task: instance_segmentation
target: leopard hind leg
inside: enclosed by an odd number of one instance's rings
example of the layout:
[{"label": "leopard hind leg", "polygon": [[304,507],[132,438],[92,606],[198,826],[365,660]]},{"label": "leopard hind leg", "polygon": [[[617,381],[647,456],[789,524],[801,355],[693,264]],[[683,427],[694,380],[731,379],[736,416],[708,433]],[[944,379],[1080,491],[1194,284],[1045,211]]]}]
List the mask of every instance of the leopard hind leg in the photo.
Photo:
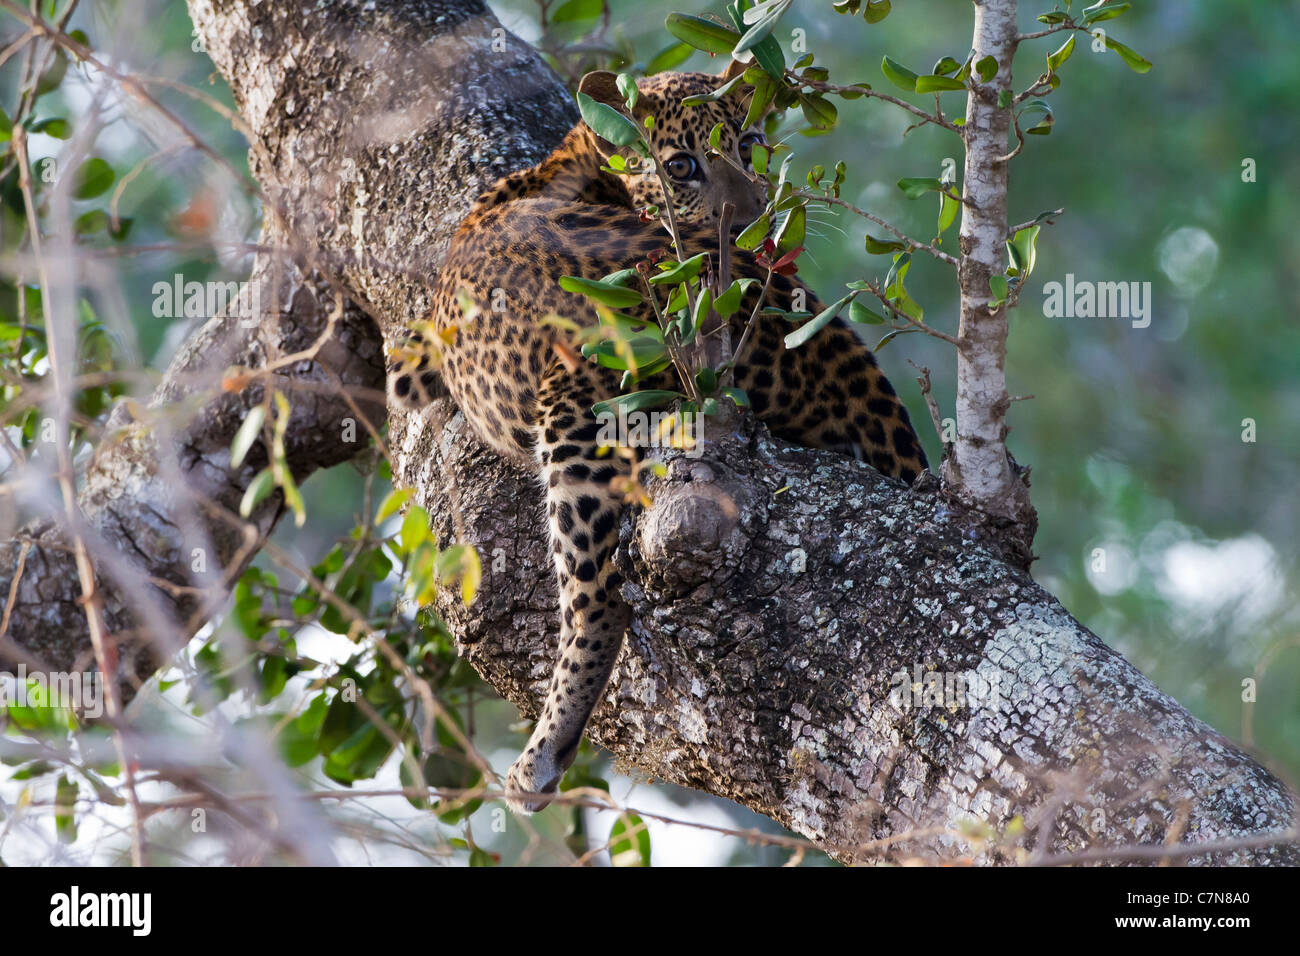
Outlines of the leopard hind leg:
[{"label": "leopard hind leg", "polygon": [[619,456],[601,452],[600,424],[590,407],[615,391],[604,370],[585,364],[573,369],[559,361],[545,374],[538,394],[537,451],[545,492],[550,541],[559,590],[560,624],[559,656],[536,727],[525,749],[506,775],[507,803],[518,812],[534,812],[546,806],[576,754],[584,730],[603,693],[623,643],[631,613],[618,591],[622,579],[610,559],[617,543],[622,497],[615,480],[627,474],[629,466]]}]

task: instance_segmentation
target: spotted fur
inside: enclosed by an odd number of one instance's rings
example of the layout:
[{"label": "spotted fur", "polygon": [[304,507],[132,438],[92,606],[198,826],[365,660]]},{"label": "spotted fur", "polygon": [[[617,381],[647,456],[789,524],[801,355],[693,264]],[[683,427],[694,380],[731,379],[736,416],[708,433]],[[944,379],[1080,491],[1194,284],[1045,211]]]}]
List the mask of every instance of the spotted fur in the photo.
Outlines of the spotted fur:
[{"label": "spotted fur", "polygon": [[[646,205],[665,203],[658,180],[649,175],[623,179],[601,171],[613,149],[580,122],[550,157],[536,167],[507,176],[482,195],[455,235],[436,286],[433,312],[412,335],[412,343],[394,362],[389,384],[395,399],[422,406],[443,382],[478,435],[502,456],[538,471],[544,483],[550,538],[559,589],[560,655],[534,734],[506,779],[512,807],[528,812],[545,806],[571,761],[621,648],[630,616],[611,560],[622,502],[614,480],[627,473],[628,463],[597,448],[598,423],[590,407],[619,392],[619,375],[575,357],[547,316],[562,315],[588,327],[598,320],[587,299],[560,290],[558,277],[574,275],[595,279],[667,250],[667,236],[661,225],[640,214]],[[791,327],[778,317],[760,317],[736,377],[772,433],[806,446],[841,449],[863,458],[882,472],[909,482],[928,466],[905,409],[871,353],[839,318],[798,349],[787,350],[782,340]],[[687,255],[717,249],[716,224],[723,201],[735,204],[740,226],[755,218],[765,204],[763,189],[731,166],[706,156],[708,132],[723,123],[722,150],[743,166],[755,129],[742,128],[747,105],[740,95],[695,107],[682,106],[681,98],[715,89],[718,76],[668,73],[640,81],[636,116],[655,116],[650,145],[663,164],[685,154],[694,162],[696,178],[676,182],[673,196]],[[798,278],[773,278],[767,304],[790,311],[797,290],[803,290],[805,311],[823,308]],[[582,90],[607,103],[621,100],[608,73],[585,77]],[[732,273],[761,279],[767,274],[751,253],[735,249]],[[676,387],[668,372],[640,387]],[[759,292],[753,288],[740,316],[748,316]],[[676,171],[689,171],[692,163],[676,162]]]}]

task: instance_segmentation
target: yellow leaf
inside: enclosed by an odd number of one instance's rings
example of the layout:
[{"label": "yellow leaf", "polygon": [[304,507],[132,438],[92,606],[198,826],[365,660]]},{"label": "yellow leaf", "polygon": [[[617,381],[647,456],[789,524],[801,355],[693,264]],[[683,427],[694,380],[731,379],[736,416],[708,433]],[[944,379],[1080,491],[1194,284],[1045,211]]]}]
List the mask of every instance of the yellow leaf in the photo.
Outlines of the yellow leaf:
[{"label": "yellow leaf", "polygon": [[464,605],[468,606],[472,604],[481,582],[482,574],[481,561],[477,552],[473,547],[466,546],[464,553],[461,582],[461,594]]}]

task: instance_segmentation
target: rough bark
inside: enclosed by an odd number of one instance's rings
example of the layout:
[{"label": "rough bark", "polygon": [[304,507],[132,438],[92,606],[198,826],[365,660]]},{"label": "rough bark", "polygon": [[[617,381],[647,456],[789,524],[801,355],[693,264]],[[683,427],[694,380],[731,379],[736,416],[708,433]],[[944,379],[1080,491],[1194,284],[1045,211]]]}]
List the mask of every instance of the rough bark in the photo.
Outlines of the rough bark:
[{"label": "rough bark", "polygon": [[[1014,560],[1019,545],[995,521],[945,499],[932,478],[911,491],[844,456],[792,447],[747,420],[710,440],[701,459],[674,459],[647,512],[624,520],[619,555],[636,625],[588,734],[644,774],[732,798],[785,824],[850,862],[891,855],[1047,862],[1078,853],[1253,837],[1292,826],[1293,799],[1279,781],[1223,737],[1188,713],[1077,621]],[[470,661],[502,693],[532,715],[544,693],[557,637],[551,574],[533,477],[497,460],[467,433],[464,418],[444,399],[398,452],[409,480],[448,536],[457,508],[467,537],[493,558],[482,598],[468,611],[450,597],[441,608]],[[1283,847],[1248,847],[1176,859],[1223,864],[1297,863],[1295,844]],[[961,676],[968,689],[937,703],[923,694],[927,675]],[[962,833],[1004,834],[1018,815],[1026,825],[1022,837],[978,848]],[[447,497],[436,485],[447,474],[457,475],[458,491]],[[905,672],[905,697],[890,699]]]},{"label": "rough bark", "polygon": [[[910,491],[845,457],[786,446],[746,419],[714,436],[702,460],[676,459],[647,513],[625,517],[620,554],[636,626],[590,734],[646,773],[737,799],[803,833],[846,860],[872,859],[886,850],[871,841],[894,838],[887,852],[998,861],[1016,857],[1012,848],[973,847],[957,830],[976,819],[1000,834],[1026,821],[1020,843],[1035,860],[1090,849],[1251,839],[1292,826],[1293,799],[1276,778],[1176,704],[1071,617],[1023,569],[1018,545],[991,521],[945,499],[930,482]],[[389,342],[423,309],[427,274],[475,192],[501,173],[538,160],[575,118],[561,86],[530,50],[504,33],[477,0],[342,0],[332,3],[189,0],[196,25],[254,135],[253,168],[290,235],[373,313]],[[479,600],[468,611],[450,599],[442,607],[465,653],[487,680],[528,713],[536,712],[555,649],[555,597],[536,481],[486,452],[445,399],[418,416],[392,415],[390,445],[397,480],[414,488],[447,537],[456,512],[489,568]],[[232,505],[252,473],[226,474],[221,457],[250,397],[245,390],[205,407],[184,434],[166,444],[126,423],[125,440],[105,444],[91,469],[81,505],[102,541],[167,580],[189,581],[187,523],[175,515],[163,462],[176,460],[182,484]],[[211,376],[231,362],[264,369],[290,330],[320,328],[329,294],[295,278],[303,306],[246,334],[228,322],[212,322],[180,357],[154,401],[165,405],[201,366]],[[40,579],[23,579],[9,637],[53,662],[71,660],[80,646],[75,591],[51,547]],[[888,699],[894,674],[914,669],[996,679],[999,694],[990,704],[898,707]],[[354,309],[342,323],[348,333],[296,374],[376,385],[379,333]],[[295,469],[301,476],[352,453],[333,437],[349,410],[311,390],[319,402],[299,401]],[[1288,844],[1240,847],[1189,857],[1198,862],[1297,862],[1299,850]],[[139,610],[123,603],[109,619],[129,648]],[[242,555],[208,524],[220,567]],[[166,588],[154,592],[161,613],[175,615],[181,603]],[[278,508],[273,504],[255,525],[265,532]]]}]

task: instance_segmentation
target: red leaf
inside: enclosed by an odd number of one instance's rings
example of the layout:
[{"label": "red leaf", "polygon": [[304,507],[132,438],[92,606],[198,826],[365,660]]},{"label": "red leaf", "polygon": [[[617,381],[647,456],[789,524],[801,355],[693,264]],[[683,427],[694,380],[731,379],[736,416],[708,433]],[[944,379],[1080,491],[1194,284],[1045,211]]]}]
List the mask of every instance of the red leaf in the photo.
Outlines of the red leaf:
[{"label": "red leaf", "polygon": [[777,260],[772,267],[774,271],[784,275],[793,274],[793,271],[788,273],[781,271],[786,267],[791,266],[801,253],[804,251],[805,247],[800,246],[788,251]]}]

